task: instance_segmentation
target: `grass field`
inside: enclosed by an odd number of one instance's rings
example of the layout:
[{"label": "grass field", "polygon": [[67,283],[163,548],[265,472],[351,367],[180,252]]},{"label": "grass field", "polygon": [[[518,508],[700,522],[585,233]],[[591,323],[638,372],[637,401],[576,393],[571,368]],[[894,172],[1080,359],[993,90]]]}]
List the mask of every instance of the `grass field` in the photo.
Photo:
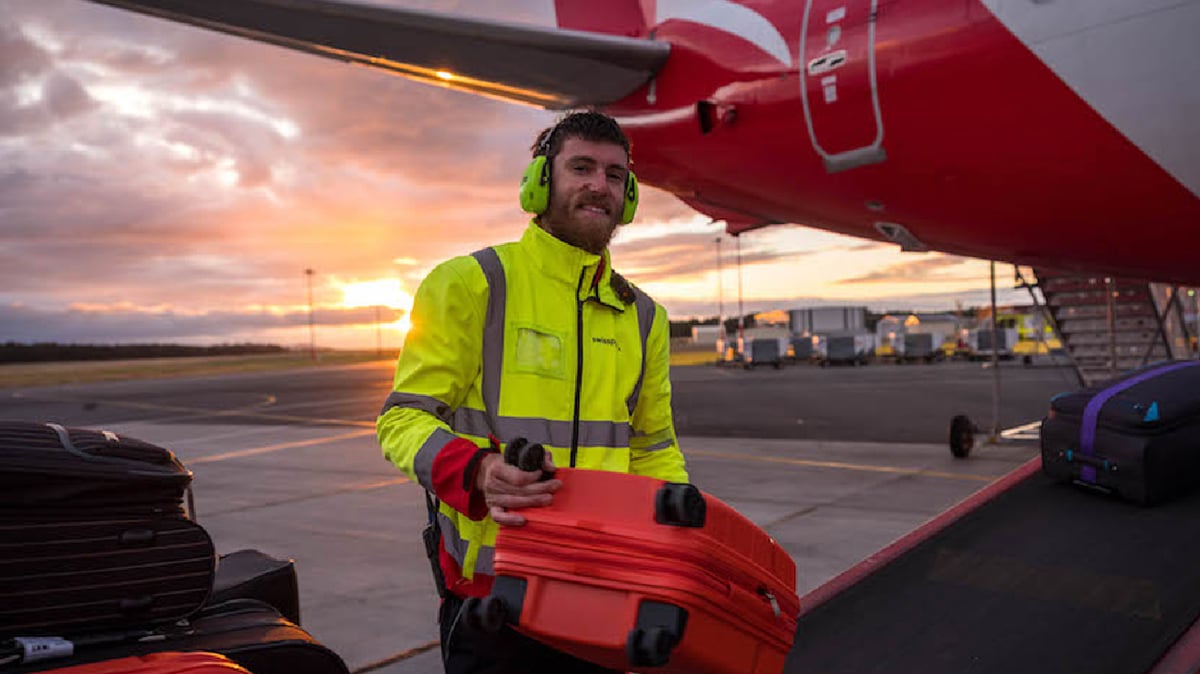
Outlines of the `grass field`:
[{"label": "grass field", "polygon": [[[21,363],[0,365],[0,389],[138,379],[200,376],[297,368],[301,367],[341,365],[382,360],[393,361],[396,355],[390,352],[382,356],[370,351],[328,351],[318,353],[318,361],[314,363],[307,352],[261,355],[165,358],[103,361],[81,361],[42,363]],[[671,352],[672,367],[711,364],[716,358],[710,350],[696,351],[689,350]]]},{"label": "grass field", "polygon": [[369,351],[334,351],[318,352],[317,362],[313,362],[307,351],[264,355],[164,358],[103,361],[81,361],[42,363],[23,363],[0,365],[0,388],[11,388],[139,379],[210,375],[298,368],[299,367],[341,365],[380,360],[393,360],[394,354],[379,355]]}]

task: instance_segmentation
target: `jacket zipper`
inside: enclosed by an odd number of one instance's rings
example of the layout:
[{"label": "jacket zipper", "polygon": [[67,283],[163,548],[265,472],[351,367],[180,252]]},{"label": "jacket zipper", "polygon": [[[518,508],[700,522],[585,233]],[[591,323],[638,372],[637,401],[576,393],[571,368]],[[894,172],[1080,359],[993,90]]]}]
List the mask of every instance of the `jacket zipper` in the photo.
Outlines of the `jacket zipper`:
[{"label": "jacket zipper", "polygon": [[573,468],[576,466],[578,450],[582,380],[583,356],[584,343],[583,336],[583,322],[584,300],[578,299],[587,270],[585,266],[581,271],[575,295],[577,303],[577,362],[575,386],[573,425],[572,426],[572,437],[569,466]]}]

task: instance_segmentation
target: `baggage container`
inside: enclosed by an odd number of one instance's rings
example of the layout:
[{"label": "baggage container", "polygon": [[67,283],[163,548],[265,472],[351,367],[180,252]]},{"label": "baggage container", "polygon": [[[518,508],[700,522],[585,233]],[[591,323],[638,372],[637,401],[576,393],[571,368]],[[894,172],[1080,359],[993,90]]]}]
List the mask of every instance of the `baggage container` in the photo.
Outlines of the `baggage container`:
[{"label": "baggage container", "polygon": [[194,652],[190,653],[176,652],[166,652],[117,659],[50,670],[46,670],[45,674],[251,674],[249,671],[222,655],[211,653]]},{"label": "baggage container", "polygon": [[1041,448],[1043,471],[1055,479],[1075,482],[1113,492],[1126,499],[1144,504],[1157,503],[1200,486],[1200,361],[1179,361],[1154,364],[1118,379],[1054,398],[1049,413],[1041,426]]},{"label": "baggage container", "polygon": [[559,469],[563,485],[550,507],[522,510],[528,521],[523,527],[501,527],[497,538],[495,564],[496,579],[492,594],[467,609],[482,624],[496,630],[507,621],[519,631],[574,656],[614,669],[699,674],[779,674],[794,636],[799,603],[795,593],[795,564],[785,551],[757,526],[715,497],[703,495],[695,487],[639,476],[597,471]]},{"label": "baggage container", "polygon": [[750,342],[750,349],[745,365],[746,369],[751,369],[758,366],[770,365],[778,369],[782,366],[782,358],[786,349],[782,347],[780,338],[772,337],[757,337]]},{"label": "baggage container", "polygon": [[806,362],[810,360],[814,357],[813,337],[809,336],[802,337],[794,337],[790,339],[791,355],[792,359],[796,362]]},{"label": "baggage container", "polygon": [[933,361],[941,356],[941,347],[944,340],[942,334],[932,333],[910,333],[903,334],[902,360],[909,362],[922,361],[928,363]]},{"label": "baggage container", "polygon": [[867,363],[874,354],[874,335],[870,333],[856,333],[850,334],[830,335],[826,337],[826,344],[822,364],[841,364],[862,365]]}]

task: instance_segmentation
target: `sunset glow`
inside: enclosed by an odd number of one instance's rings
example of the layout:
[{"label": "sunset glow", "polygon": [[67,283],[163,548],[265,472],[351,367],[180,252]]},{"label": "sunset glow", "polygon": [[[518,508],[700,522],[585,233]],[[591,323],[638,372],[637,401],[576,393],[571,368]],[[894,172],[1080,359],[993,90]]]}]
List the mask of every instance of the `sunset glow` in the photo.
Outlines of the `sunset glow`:
[{"label": "sunset glow", "polygon": [[342,296],[341,305],[348,308],[381,306],[396,309],[411,310],[413,299],[409,293],[405,292],[399,279],[390,278],[338,284]]},{"label": "sunset glow", "polygon": [[[0,64],[15,64],[0,81],[0,149],[7,173],[0,175],[0,341],[90,343],[191,343],[267,342],[299,347],[309,344],[311,320],[318,347],[395,350],[407,331],[413,293],[429,270],[444,260],[520,237],[529,220],[519,207],[516,188],[534,136],[555,119],[555,113],[447,89],[468,79],[448,69],[418,73],[430,86],[381,72],[78,0],[8,0],[0,17]],[[673,320],[750,312],[830,304],[863,304],[876,309],[935,308],[986,301],[988,263],[939,254],[901,254],[895,247],[794,226],[773,227],[741,235],[742,274],[735,265],[738,240],[723,234],[725,225],[698,214],[673,196],[646,185],[635,223],[620,229],[611,247],[613,266],[664,306]],[[552,0],[506,0],[494,3],[392,0],[396,5],[547,26],[556,23]]]}]

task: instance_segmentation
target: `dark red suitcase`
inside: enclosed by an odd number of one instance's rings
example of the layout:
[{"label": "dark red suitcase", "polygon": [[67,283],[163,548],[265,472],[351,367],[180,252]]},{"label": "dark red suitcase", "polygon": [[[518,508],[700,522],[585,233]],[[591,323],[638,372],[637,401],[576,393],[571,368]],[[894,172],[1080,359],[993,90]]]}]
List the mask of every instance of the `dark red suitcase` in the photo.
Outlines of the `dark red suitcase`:
[{"label": "dark red suitcase", "polygon": [[167,652],[133,657],[129,657],[51,670],[47,670],[45,674],[251,674],[248,670],[220,654],[195,652],[191,653]]},{"label": "dark red suitcase", "polygon": [[496,541],[496,581],[492,594],[468,607],[474,619],[494,628],[506,620],[521,632],[572,655],[613,669],[698,674],[779,674],[794,637],[800,604],[795,592],[795,564],[788,554],[761,529],[724,503],[690,485],[610,472],[560,469],[557,476],[564,482],[551,507],[521,510],[528,520],[524,527],[501,527]]},{"label": "dark red suitcase", "polygon": [[318,642],[305,630],[285,619],[272,607],[262,602],[249,599],[238,599],[206,607],[190,618],[173,625],[144,630],[81,635],[70,640],[70,649],[57,660],[46,659],[17,665],[2,671],[20,674],[42,671],[52,666],[63,667],[89,663],[98,663],[158,652],[209,652],[222,654],[255,674],[349,674],[345,663],[337,654]]}]

